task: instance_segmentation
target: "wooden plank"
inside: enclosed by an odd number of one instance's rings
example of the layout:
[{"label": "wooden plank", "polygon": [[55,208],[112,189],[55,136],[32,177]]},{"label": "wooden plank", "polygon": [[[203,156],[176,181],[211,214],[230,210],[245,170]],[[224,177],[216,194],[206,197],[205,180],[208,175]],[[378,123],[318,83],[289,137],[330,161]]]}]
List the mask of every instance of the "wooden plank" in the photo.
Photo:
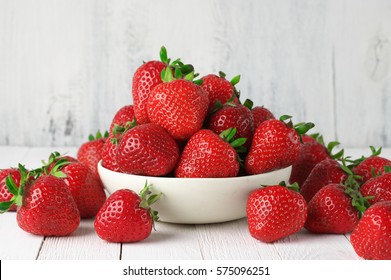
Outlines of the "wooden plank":
[{"label": "wooden plank", "polygon": [[0,241],[0,259],[14,260],[18,259],[27,260],[32,260],[37,258],[39,250],[43,241],[43,237],[30,234],[24,231],[17,226],[16,216],[16,212],[8,212],[0,215],[0,227],[2,230]]},{"label": "wooden plank", "polygon": [[287,237],[274,243],[282,259],[287,260],[306,260],[315,259],[328,260],[351,259],[359,259],[349,241],[344,235],[320,234],[313,234],[304,229],[296,234]]},{"label": "wooden plank", "polygon": [[[391,51],[391,2],[387,0],[305,1],[262,1],[250,0],[244,5],[239,1],[213,1],[203,0],[195,2],[173,0],[125,1],[83,1],[71,0],[59,4],[49,0],[41,0],[36,2],[0,1],[0,30],[7,30],[0,39],[0,91],[2,98],[0,105],[0,145],[79,145],[88,134],[98,129],[106,129],[117,109],[131,102],[131,77],[143,60],[158,59],[159,46],[166,45],[172,58],[180,56],[186,62],[192,62],[201,75],[224,70],[230,78],[238,73],[243,75],[238,87],[244,98],[249,98],[272,109],[276,115],[288,113],[294,116],[294,121],[313,121],[317,126],[314,130],[322,132],[327,140],[337,139],[348,146],[380,145],[391,146],[391,123],[387,121],[391,116],[391,79],[390,75]],[[13,104],[27,104],[31,110]]]},{"label": "wooden plank", "polygon": [[335,17],[329,21],[333,28],[333,43],[335,55],[335,87],[336,105],[334,109],[336,113],[336,130],[338,134],[338,140],[348,146],[357,147],[369,145],[386,146],[391,146],[391,125],[389,121],[391,114],[390,108],[391,104],[391,46],[390,42],[391,34],[391,1],[358,1],[350,0],[342,2],[334,2]]},{"label": "wooden plank", "polygon": [[202,225],[196,225],[203,258],[208,260],[231,259],[229,260],[240,259],[281,259],[274,245],[260,242],[251,237],[248,231],[246,219],[240,219],[240,220],[218,224]]},{"label": "wooden plank", "polygon": [[160,223],[156,223],[156,231],[152,232],[150,236],[146,240],[136,243],[122,244],[122,260],[139,259],[159,260],[168,259],[181,259],[179,260],[200,259],[204,258],[201,251],[196,229],[194,225],[180,225],[158,222]]},{"label": "wooden plank", "polygon": [[121,244],[113,243],[109,243],[99,238],[94,229],[93,223],[94,219],[86,219],[81,221],[81,223],[77,230],[71,235],[67,237],[46,237],[39,254],[38,259],[43,260],[116,260],[120,259]]}]

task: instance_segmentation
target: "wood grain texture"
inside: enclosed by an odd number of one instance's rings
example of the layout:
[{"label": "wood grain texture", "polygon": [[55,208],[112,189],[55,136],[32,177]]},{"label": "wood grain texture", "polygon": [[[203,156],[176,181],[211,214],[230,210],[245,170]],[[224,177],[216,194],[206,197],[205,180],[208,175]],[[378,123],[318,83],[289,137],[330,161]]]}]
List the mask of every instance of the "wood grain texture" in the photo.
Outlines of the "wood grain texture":
[{"label": "wood grain texture", "polygon": [[314,130],[324,133],[326,140],[338,139],[346,146],[391,145],[391,99],[391,2],[387,0],[301,1],[260,1],[214,0],[186,1],[174,0],[124,1],[85,0],[55,1],[49,0],[25,1],[0,0],[0,145],[57,146],[80,145],[90,132],[107,129],[114,114],[120,107],[131,103],[131,77],[143,60],[157,59],[160,46],[165,44],[172,58],[181,57],[184,61],[193,63],[201,75],[224,70],[229,78],[241,73],[242,79],[238,86],[243,98],[252,98],[256,104],[268,106],[277,116],[288,113],[294,116],[294,121],[313,121],[317,126]]}]

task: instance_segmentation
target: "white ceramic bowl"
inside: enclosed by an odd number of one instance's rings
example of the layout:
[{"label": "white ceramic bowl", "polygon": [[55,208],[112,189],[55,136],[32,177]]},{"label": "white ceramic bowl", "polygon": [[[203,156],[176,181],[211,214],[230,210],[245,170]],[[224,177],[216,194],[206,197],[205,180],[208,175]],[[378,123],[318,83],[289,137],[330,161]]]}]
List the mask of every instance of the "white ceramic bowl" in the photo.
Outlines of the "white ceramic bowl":
[{"label": "white ceramic bowl", "polygon": [[151,186],[151,190],[158,193],[162,192],[163,194],[159,201],[154,204],[153,209],[159,212],[160,221],[173,223],[190,224],[201,224],[222,222],[239,219],[246,216],[246,203],[250,192],[258,188],[262,185],[272,185],[277,184],[282,181],[288,181],[291,171],[291,167],[286,168],[263,174],[239,177],[227,178],[184,178],[154,177],[126,174],[112,171],[103,167],[99,161],[98,170],[101,178],[106,189],[111,193],[124,188],[130,189],[138,193],[144,187],[146,180]]}]

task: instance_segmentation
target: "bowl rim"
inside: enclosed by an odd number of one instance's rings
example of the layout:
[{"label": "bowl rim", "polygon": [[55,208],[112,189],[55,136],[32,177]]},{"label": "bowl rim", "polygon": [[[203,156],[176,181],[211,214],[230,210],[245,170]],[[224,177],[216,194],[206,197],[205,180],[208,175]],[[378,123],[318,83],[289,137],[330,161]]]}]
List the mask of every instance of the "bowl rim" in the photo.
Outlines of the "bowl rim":
[{"label": "bowl rim", "polygon": [[269,172],[257,174],[241,176],[230,177],[206,178],[194,178],[188,177],[190,178],[166,177],[155,176],[139,175],[114,171],[104,167],[102,164],[102,160],[101,159],[98,163],[98,173],[100,168],[110,173],[117,174],[121,176],[125,176],[143,178],[147,178],[145,179],[151,178],[161,180],[165,180],[167,181],[175,179],[175,180],[204,181],[202,182],[209,181],[224,181],[228,180],[232,181],[237,180],[242,180],[246,178],[255,178],[264,176],[268,176],[274,173],[281,172],[284,170],[292,168],[292,166],[291,165],[287,167],[279,169],[274,170]]}]

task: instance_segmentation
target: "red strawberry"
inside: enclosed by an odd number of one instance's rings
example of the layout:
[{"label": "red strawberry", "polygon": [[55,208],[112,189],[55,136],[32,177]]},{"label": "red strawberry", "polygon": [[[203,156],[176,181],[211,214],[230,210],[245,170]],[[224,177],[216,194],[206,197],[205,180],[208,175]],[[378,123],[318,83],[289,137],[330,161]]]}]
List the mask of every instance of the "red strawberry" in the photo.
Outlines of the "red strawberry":
[{"label": "red strawberry", "polygon": [[142,124],[150,122],[149,117],[147,110],[147,105],[150,93],[156,86],[162,83],[162,70],[168,66],[174,70],[178,69],[179,70],[186,75],[192,71],[193,71],[193,67],[190,65],[184,65],[178,58],[170,64],[170,60],[167,56],[167,51],[163,45],[160,51],[160,57],[161,61],[150,61],[144,64],[137,69],[133,77],[132,84],[132,92],[134,108],[134,113],[137,120],[137,123]]},{"label": "red strawberry", "polygon": [[365,182],[370,179],[375,175],[384,174],[386,166],[391,167],[391,161],[378,155],[381,153],[381,148],[377,150],[372,146],[371,145],[372,154],[373,155],[367,158],[362,158],[358,160],[359,163],[354,167],[353,168],[353,172],[358,175],[362,177],[361,182]]},{"label": "red strawberry", "polygon": [[321,189],[327,185],[332,184],[339,184],[343,182],[347,179],[348,175],[342,168],[336,160],[330,158],[322,161],[316,165],[308,176],[304,183],[301,187],[300,192],[308,203],[316,193]]},{"label": "red strawberry", "polygon": [[351,234],[350,240],[356,253],[361,257],[368,259],[391,260],[391,201],[386,201],[382,202],[379,202],[373,205],[366,211],[358,224]]},{"label": "red strawberry", "polygon": [[103,147],[105,143],[108,136],[107,131],[103,137],[99,130],[95,136],[91,135],[89,137],[89,142],[83,143],[80,147],[77,153],[77,160],[91,169],[95,174],[95,175],[99,177],[97,166],[98,162],[102,159]]},{"label": "red strawberry", "polygon": [[134,112],[133,105],[128,105],[124,106],[118,110],[113,119],[110,126],[109,133],[111,135],[113,134],[113,130],[115,125],[121,126],[125,126],[127,122],[133,122],[134,120],[135,115]]},{"label": "red strawberry", "polygon": [[252,111],[254,122],[254,127],[255,129],[263,122],[270,119],[275,119],[275,118],[271,111],[266,108],[263,106],[257,106],[253,108],[252,107],[251,113]]},{"label": "red strawberry", "polygon": [[372,204],[382,201],[391,201],[391,173],[386,173],[383,175],[381,175],[370,179],[363,184],[360,189],[363,196],[368,197],[374,196],[372,197],[374,198],[368,200],[369,203]]},{"label": "red strawberry", "polygon": [[253,191],[250,195],[247,202],[247,214],[248,226],[251,236],[264,242],[273,242],[298,232],[303,226],[307,217],[307,205],[303,197],[298,193],[284,186],[269,186]]},{"label": "red strawberry", "polygon": [[120,169],[117,163],[116,158],[118,143],[115,136],[111,135],[107,140],[103,148],[102,155],[102,166],[113,171],[119,172],[121,170]]},{"label": "red strawberry", "polygon": [[163,128],[156,124],[152,123],[139,125],[129,130],[123,134],[117,148],[116,161],[121,171],[125,173],[140,174],[150,176],[161,176],[169,173],[174,169],[179,157],[179,149],[174,139]]},{"label": "red strawberry", "polygon": [[[69,235],[75,231],[80,223],[80,215],[76,204],[68,187],[63,180],[52,175],[45,175],[41,174],[36,180],[29,180],[30,175],[23,166],[19,165],[19,169],[21,174],[21,181],[19,189],[17,187],[11,176],[8,177],[7,187],[14,196],[11,203],[16,203],[19,207],[17,214],[17,222],[20,228],[30,233],[45,236],[64,236]],[[11,204],[2,202],[0,205],[0,212],[7,211]],[[33,173],[34,177],[37,174]]]},{"label": "red strawberry", "polygon": [[250,174],[258,174],[272,171],[290,166],[298,159],[300,151],[300,135],[305,133],[314,126],[312,123],[301,124],[294,129],[291,121],[287,124],[283,121],[290,118],[290,116],[283,116],[278,120],[272,119],[266,121],[259,125],[255,131],[252,144],[249,153],[246,158],[245,165],[246,171]]},{"label": "red strawberry", "polygon": [[[239,171],[239,164],[237,152],[236,152],[234,147],[240,146],[246,141],[242,138],[235,140],[230,144],[229,142],[233,139],[236,129],[230,129],[224,132],[220,136],[216,134],[211,130],[203,129],[192,136],[185,147],[183,151],[175,172],[175,177],[201,177],[206,178],[229,177],[236,177]],[[226,136],[225,140],[221,139]]]},{"label": "red strawberry", "polygon": [[210,74],[202,78],[202,83],[201,87],[208,93],[209,101],[209,111],[213,111],[217,102],[221,104],[225,104],[231,99],[233,104],[239,104],[238,96],[238,92],[236,91],[235,86],[240,80],[240,75],[235,77],[230,81],[226,81],[224,72],[219,72],[219,76],[212,74]]},{"label": "red strawberry", "polygon": [[30,233],[46,236],[64,236],[73,233],[77,228],[80,222],[80,215],[76,204],[69,189],[64,181],[51,175],[43,175],[30,185],[26,186],[25,193],[23,199],[23,203],[17,213],[17,221],[19,226],[24,230]]},{"label": "red strawberry", "polygon": [[99,237],[110,242],[134,242],[143,240],[151,234],[154,219],[158,221],[157,212],[151,210],[150,205],[159,199],[160,195],[151,195],[147,187],[141,191],[140,196],[128,189],[122,189],[111,194],[97,215],[94,224],[95,230]]},{"label": "red strawberry", "polygon": [[[13,194],[8,191],[6,184],[6,177],[10,175],[15,183],[16,186],[19,187],[21,177],[18,169],[14,168],[8,168],[10,169],[6,169],[0,170],[0,202],[6,202],[10,201],[13,196]],[[9,211],[15,211],[16,209],[16,204],[12,205]]]},{"label": "red strawberry", "polygon": [[75,159],[71,157],[62,157],[57,153],[53,153],[49,159],[49,163],[45,166],[49,166],[48,171],[55,175],[62,177],[64,181],[69,188],[79,210],[81,218],[87,218],[94,217],[102,206],[106,199],[106,196],[103,185],[99,178],[85,165],[79,162]]},{"label": "red strawberry", "polygon": [[301,187],[305,181],[312,170],[318,163],[325,159],[330,158],[340,158],[343,154],[344,151],[342,150],[334,155],[331,154],[332,149],[340,143],[336,142],[331,142],[325,147],[322,136],[318,134],[311,135],[313,136],[303,135],[302,138],[303,142],[300,149],[300,153],[299,157],[296,162],[292,166],[292,171],[290,179],[290,183],[297,182]]},{"label": "red strawberry", "polygon": [[[329,184],[318,191],[310,201],[308,205],[308,216],[305,227],[308,230],[315,233],[348,233],[352,231],[359,221],[360,216],[360,212],[354,205],[352,197],[348,194],[347,189],[344,185],[336,184]],[[350,192],[354,192],[352,188]],[[358,197],[357,193],[354,197]]]},{"label": "red strawberry", "polygon": [[249,148],[250,147],[254,131],[254,124],[253,117],[251,113],[250,109],[245,106],[240,104],[236,105],[231,103],[227,103],[211,115],[209,119],[207,124],[207,128],[213,131],[218,134],[229,128],[236,127],[237,131],[234,138],[246,138],[247,140],[245,146]]},{"label": "red strawberry", "polygon": [[153,88],[157,85],[162,83],[161,74],[162,70],[168,65],[167,53],[165,48],[162,46],[160,53],[160,57],[162,61],[151,61],[147,62],[142,65],[135,71],[132,82],[132,92],[134,108],[134,114],[139,124],[149,123],[149,118],[147,112],[147,104],[149,96]]},{"label": "red strawberry", "polygon": [[[148,114],[150,121],[159,125],[166,129],[173,138],[179,140],[187,140],[195,133],[202,128],[203,123],[207,113],[209,101],[208,100],[208,94],[199,86],[191,81],[184,79],[180,79],[172,80],[172,78],[167,78],[165,83],[157,85],[150,94],[148,102]],[[164,73],[170,73],[171,71],[168,67]],[[172,77],[172,73],[167,75]]]}]

